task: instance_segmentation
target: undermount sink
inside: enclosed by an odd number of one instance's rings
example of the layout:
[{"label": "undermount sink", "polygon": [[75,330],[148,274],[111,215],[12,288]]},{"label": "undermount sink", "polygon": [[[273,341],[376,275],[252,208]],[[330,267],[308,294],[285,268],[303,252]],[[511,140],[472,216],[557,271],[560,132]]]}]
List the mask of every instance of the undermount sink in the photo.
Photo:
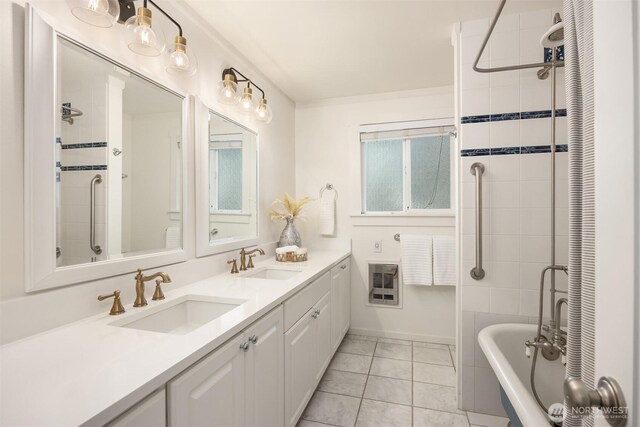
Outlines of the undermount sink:
[{"label": "undermount sink", "polygon": [[135,329],[172,334],[184,335],[215,319],[236,308],[246,301],[242,300],[191,295],[187,295],[162,305],[126,319],[112,323],[111,325]]},{"label": "undermount sink", "polygon": [[287,280],[293,277],[301,272],[301,270],[293,270],[274,267],[262,267],[252,272],[245,275],[244,277],[251,278],[261,279],[276,280]]}]

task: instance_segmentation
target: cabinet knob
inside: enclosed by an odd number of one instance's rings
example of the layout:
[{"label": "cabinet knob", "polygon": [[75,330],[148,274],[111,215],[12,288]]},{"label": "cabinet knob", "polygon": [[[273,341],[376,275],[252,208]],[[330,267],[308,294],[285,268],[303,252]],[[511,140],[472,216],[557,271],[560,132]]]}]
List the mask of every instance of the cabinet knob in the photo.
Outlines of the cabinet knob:
[{"label": "cabinet knob", "polygon": [[256,335],[252,335],[249,339],[249,341],[253,344],[257,344],[258,340],[258,336]]},{"label": "cabinet knob", "polygon": [[245,342],[240,345],[240,349],[241,349],[245,352],[247,352],[249,349],[249,342]]}]

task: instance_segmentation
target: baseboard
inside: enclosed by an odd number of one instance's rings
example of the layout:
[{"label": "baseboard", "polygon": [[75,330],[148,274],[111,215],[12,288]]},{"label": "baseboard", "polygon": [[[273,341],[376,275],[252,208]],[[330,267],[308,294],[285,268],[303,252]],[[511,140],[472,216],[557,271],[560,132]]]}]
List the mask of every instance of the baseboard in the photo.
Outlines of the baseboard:
[{"label": "baseboard", "polygon": [[371,336],[381,338],[388,338],[433,343],[455,345],[455,337],[445,337],[428,335],[405,333],[401,332],[385,331],[357,328],[350,328],[348,332],[350,334]]}]

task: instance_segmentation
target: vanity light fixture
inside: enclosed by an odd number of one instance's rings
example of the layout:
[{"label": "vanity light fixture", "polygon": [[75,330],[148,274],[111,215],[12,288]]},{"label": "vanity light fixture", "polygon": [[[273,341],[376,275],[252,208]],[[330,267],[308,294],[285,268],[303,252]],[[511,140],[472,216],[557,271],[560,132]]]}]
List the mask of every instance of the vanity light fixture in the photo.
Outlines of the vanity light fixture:
[{"label": "vanity light fixture", "polygon": [[161,8],[153,0],[143,0],[143,6],[137,8],[134,15],[133,11],[135,7],[133,0],[67,0],[73,15],[79,19],[92,25],[100,27],[110,27],[119,20],[126,28],[126,37],[128,48],[136,54],[151,57],[156,57],[166,52],[164,34],[161,29],[153,28],[152,10],[148,7],[149,2],[178,28],[178,34],[174,39],[173,47],[169,48],[165,60],[167,73],[180,76],[193,76],[197,70],[197,58],[193,53],[187,50],[187,40],[179,23]]},{"label": "vanity light fixture", "polygon": [[106,28],[112,27],[117,21],[120,15],[120,8],[118,0],[67,0],[67,4],[69,5],[71,12],[75,17],[84,22],[97,27]]},{"label": "vanity light fixture", "polygon": [[[223,80],[219,82],[217,94],[219,101],[228,105],[237,105],[242,113],[249,114],[254,114],[256,120],[267,124],[271,122],[272,118],[272,112],[270,106],[268,106],[264,91],[250,79],[234,68],[230,67],[222,72]],[[259,90],[262,95],[256,106],[256,98],[253,94],[252,86]],[[238,89],[238,83],[246,83],[247,87],[243,90],[242,95]],[[236,74],[243,77],[239,80]]]}]

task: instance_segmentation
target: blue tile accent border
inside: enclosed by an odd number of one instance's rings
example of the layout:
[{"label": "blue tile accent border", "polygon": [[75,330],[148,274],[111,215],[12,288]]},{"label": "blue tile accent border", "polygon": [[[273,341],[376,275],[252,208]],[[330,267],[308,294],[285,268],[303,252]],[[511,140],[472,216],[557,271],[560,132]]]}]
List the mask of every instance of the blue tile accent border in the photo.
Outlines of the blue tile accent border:
[{"label": "blue tile accent border", "polygon": [[94,148],[107,147],[107,142],[90,142],[92,143],[87,143],[71,144],[61,145],[62,149],[73,149],[90,148]]},{"label": "blue tile accent border", "polygon": [[103,170],[107,170],[107,165],[86,165],[84,166],[61,166],[61,171],[84,171]]},{"label": "blue tile accent border", "polygon": [[[460,153],[461,157],[489,156],[523,154],[528,154],[551,153],[551,145],[546,145],[544,146],[531,146],[513,147],[493,148],[469,149],[461,150]],[[564,144],[556,145],[556,152],[568,152],[568,145]]]},{"label": "blue tile accent border", "polygon": [[[461,118],[461,123],[464,124],[490,122],[531,119],[542,118],[547,118],[551,117],[551,110],[542,110],[540,111],[517,112],[507,113],[503,113],[487,115],[465,116]],[[556,109],[556,117],[565,117],[567,114],[567,109]]]}]

